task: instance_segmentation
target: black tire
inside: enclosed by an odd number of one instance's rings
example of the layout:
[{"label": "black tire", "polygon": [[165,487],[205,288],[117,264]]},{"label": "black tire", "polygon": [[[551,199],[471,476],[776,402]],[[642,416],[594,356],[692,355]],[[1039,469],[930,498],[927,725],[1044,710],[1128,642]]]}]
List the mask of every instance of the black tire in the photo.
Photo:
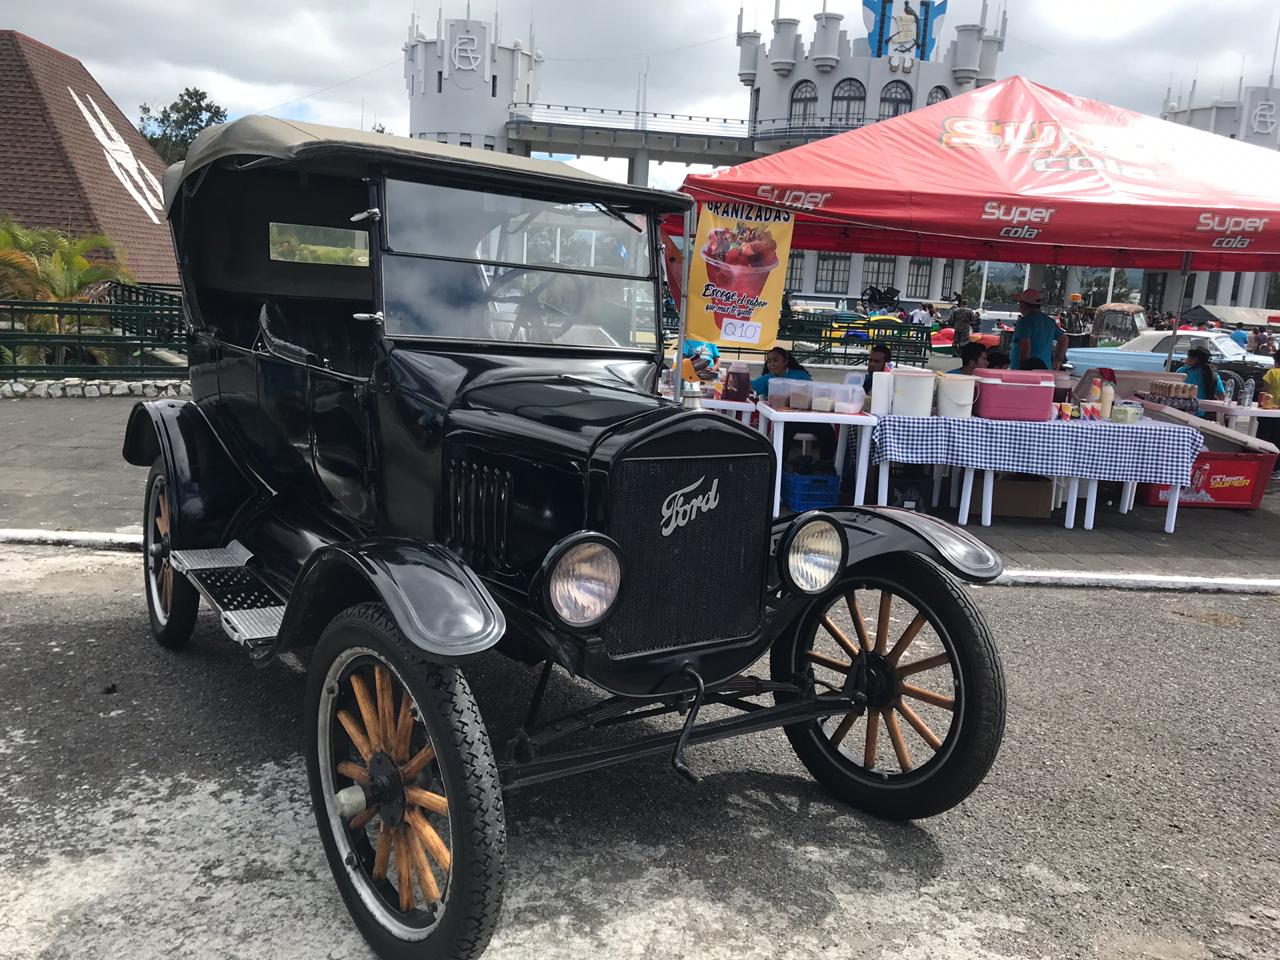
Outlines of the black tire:
[{"label": "black tire", "polygon": [[[1006,696],[1001,662],[986,622],[961,582],[931,561],[917,555],[899,554],[866,563],[849,571],[843,581],[812,605],[794,632],[774,645],[771,655],[771,674],[778,682],[816,675],[811,655],[819,629],[828,634],[822,618],[855,589],[887,590],[920,613],[936,650],[937,669],[950,666],[952,690],[949,727],[927,762],[889,774],[878,769],[875,743],[879,726],[893,724],[897,737],[892,746],[905,742],[897,717],[903,706],[903,680],[889,667],[877,703],[889,705],[878,712],[795,725],[785,731],[800,760],[815,778],[836,797],[869,813],[892,820],[918,819],[942,813],[963,801],[982,781],[996,759],[1005,726]],[[872,760],[869,768],[842,750],[839,742],[850,732],[835,734],[843,721],[864,723]],[[838,680],[838,672],[832,672],[827,679]]]},{"label": "black tire", "polygon": [[[506,830],[500,783],[489,739],[467,681],[456,667],[434,663],[407,641],[383,605],[368,602],[346,609],[328,624],[310,658],[305,710],[307,767],[313,807],[328,862],[343,899],[362,935],[379,957],[388,960],[416,958],[472,958],[484,951],[499,918],[504,878]],[[363,826],[356,830],[333,809],[330,790],[354,783],[335,770],[338,760],[357,756],[349,740],[343,741],[334,720],[339,709],[358,709],[341,696],[353,673],[377,669],[379,664],[390,671],[399,691],[409,691],[414,709],[414,751],[428,744],[436,750],[435,758],[412,783],[442,792],[449,805],[437,822],[448,830],[452,863],[442,874],[440,899],[419,910],[416,901],[407,913],[390,898],[390,870],[381,882],[373,877],[374,852]],[[394,832],[394,815],[383,823],[384,808],[379,808],[379,825]],[[327,749],[322,742],[322,731],[329,730]]]},{"label": "black tire", "polygon": [[168,494],[168,481],[162,458],[157,458],[149,472],[144,500],[143,526],[144,536],[144,591],[153,636],[161,646],[171,649],[183,647],[191,639],[198,610],[199,594],[186,578],[169,565],[171,521],[174,506]]}]

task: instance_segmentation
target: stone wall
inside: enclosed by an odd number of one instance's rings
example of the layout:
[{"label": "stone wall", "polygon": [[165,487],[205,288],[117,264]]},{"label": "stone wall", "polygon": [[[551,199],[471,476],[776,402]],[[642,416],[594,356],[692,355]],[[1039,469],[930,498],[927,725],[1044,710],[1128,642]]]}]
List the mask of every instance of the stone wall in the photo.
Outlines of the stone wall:
[{"label": "stone wall", "polygon": [[60,380],[22,380],[0,381],[0,398],[8,399],[124,397],[152,398],[157,397],[189,397],[191,392],[188,381],[160,380],[125,381],[121,380],[86,380],[78,378],[69,378]]}]

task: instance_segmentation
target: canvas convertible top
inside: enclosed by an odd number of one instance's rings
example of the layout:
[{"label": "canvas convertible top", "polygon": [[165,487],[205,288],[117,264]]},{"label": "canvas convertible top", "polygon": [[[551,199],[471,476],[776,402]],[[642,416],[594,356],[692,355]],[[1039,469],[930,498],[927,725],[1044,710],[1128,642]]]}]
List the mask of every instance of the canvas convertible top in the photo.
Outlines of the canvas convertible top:
[{"label": "canvas convertible top", "polygon": [[165,206],[169,211],[182,183],[201,170],[225,158],[272,158],[283,162],[335,160],[378,161],[474,173],[487,173],[493,178],[521,185],[539,181],[561,183],[576,181],[599,194],[602,200],[639,203],[662,211],[680,212],[693,202],[683,194],[620,184],[559,162],[389,135],[255,115],[202,130],[190,146],[185,162],[172,165],[164,175]]}]

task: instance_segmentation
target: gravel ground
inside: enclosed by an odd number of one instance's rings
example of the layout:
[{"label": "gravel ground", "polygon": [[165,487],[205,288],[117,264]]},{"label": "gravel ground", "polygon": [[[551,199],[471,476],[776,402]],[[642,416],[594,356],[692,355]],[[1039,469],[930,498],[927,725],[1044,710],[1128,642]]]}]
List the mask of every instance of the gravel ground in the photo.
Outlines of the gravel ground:
[{"label": "gravel ground", "polygon": [[[733,957],[1004,958],[1280,958],[1280,772],[1280,641],[1280,598],[1179,596],[1008,588],[977,592],[1003,650],[1011,710],[1004,748],[986,784],[959,809],[916,825],[886,825],[829,800],[800,767],[780,731],[692,749],[688,762],[707,779],[696,788],[671,775],[663,760],[645,761],[508,795],[508,892],[499,930],[486,956],[497,958]],[[302,675],[280,667],[257,671],[205,615],[193,646],[179,655],[160,650],[148,638],[136,556],[13,547],[0,551],[0,820],[0,958],[363,958],[369,955],[342,908],[315,834],[299,751]],[[527,667],[487,659],[468,672],[495,734],[510,729],[535,681]],[[551,700],[560,707],[587,701],[587,689],[558,677]]]}]

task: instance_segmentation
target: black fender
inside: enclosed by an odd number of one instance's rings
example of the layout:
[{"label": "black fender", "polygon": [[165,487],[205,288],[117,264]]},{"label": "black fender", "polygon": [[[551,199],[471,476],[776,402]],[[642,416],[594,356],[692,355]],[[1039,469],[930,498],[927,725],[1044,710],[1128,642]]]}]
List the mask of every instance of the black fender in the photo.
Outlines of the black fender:
[{"label": "black fender", "polygon": [[122,451],[124,459],[135,466],[150,467],[158,457],[163,456],[170,499],[172,542],[182,548],[215,547],[224,544],[224,535],[237,513],[254,495],[255,487],[235,463],[201,409],[191,400],[163,399],[139,402],[133,408],[128,419]]},{"label": "black fender", "polygon": [[[887,554],[903,552],[921,554],[934,560],[963,580],[976,583],[991,582],[1003,572],[1003,562],[998,553],[963,529],[929,515],[899,508],[866,506],[862,507],[836,507],[823,510],[841,524],[849,544],[846,569]],[[776,544],[792,521],[776,524],[773,531]]]},{"label": "black fender", "polygon": [[505,633],[506,623],[500,608],[477,576],[446,549],[432,542],[403,538],[376,538],[330,545],[316,550],[305,563],[291,592],[276,641],[261,657],[265,662],[289,648],[314,644],[329,621],[338,613],[356,603],[371,601],[383,603],[408,640],[440,662],[458,662],[493,647]]}]

